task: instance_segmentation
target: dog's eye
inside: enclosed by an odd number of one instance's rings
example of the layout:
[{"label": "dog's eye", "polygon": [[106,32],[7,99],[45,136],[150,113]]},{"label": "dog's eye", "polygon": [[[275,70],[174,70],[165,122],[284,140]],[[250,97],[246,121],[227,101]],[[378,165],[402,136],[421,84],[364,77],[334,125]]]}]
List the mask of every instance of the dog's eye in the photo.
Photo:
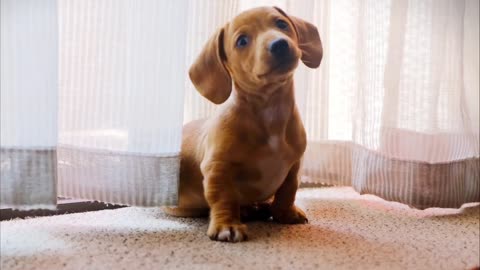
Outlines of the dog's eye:
[{"label": "dog's eye", "polygon": [[276,21],[276,25],[278,28],[283,30],[288,28],[288,23],[286,21],[279,19]]},{"label": "dog's eye", "polygon": [[246,44],[247,46],[249,41],[247,36],[246,35],[243,35],[239,36],[236,42],[236,46],[239,48],[242,48],[246,46]]}]

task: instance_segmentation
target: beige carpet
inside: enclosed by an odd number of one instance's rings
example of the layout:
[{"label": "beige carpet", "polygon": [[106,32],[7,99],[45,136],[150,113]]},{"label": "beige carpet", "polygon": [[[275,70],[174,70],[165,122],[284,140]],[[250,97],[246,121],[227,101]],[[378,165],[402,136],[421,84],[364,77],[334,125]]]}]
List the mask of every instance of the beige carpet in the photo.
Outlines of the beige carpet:
[{"label": "beige carpet", "polygon": [[298,204],[305,209],[310,221],[309,225],[295,225],[289,226],[270,223],[249,223],[250,241],[236,244],[213,242],[205,235],[207,219],[182,219],[165,216],[159,209],[126,208],[68,215],[1,222],[1,269],[170,269],[389,269],[470,269],[480,264],[480,206],[476,204],[465,205],[462,209],[430,209],[423,211],[411,209],[403,205],[384,201],[376,197],[368,195],[361,196],[349,188],[329,188],[301,190],[297,197]]}]

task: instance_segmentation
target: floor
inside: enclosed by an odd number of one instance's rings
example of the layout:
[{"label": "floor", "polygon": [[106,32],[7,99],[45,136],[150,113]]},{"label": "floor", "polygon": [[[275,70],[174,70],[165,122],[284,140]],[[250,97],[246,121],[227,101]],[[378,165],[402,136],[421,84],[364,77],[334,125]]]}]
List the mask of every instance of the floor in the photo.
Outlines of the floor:
[{"label": "floor", "polygon": [[350,188],[304,188],[297,194],[297,202],[307,213],[310,223],[306,225],[281,225],[268,222],[249,223],[249,241],[242,243],[222,243],[209,240],[206,234],[207,220],[166,217],[160,209],[129,208],[0,222],[1,269],[233,269],[472,269],[480,265],[480,204],[468,204],[459,209],[429,209],[422,211],[409,208],[401,204],[384,201],[375,196],[365,195],[361,196]]}]

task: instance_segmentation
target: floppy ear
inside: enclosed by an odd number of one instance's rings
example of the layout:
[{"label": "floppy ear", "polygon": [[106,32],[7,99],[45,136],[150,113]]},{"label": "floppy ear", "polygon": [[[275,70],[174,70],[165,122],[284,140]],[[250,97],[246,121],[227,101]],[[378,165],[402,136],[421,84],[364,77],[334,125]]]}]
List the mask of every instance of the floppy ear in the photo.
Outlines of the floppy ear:
[{"label": "floppy ear", "polygon": [[229,97],[232,89],[232,82],[231,77],[224,65],[226,57],[223,45],[224,30],[222,27],[213,35],[205,45],[198,57],[190,68],[189,73],[190,79],[200,94],[215,104],[221,104]]},{"label": "floppy ear", "polygon": [[298,39],[298,45],[302,52],[301,61],[307,66],[311,68],[317,68],[320,64],[323,54],[322,43],[317,29],[314,25],[307,22],[299,18],[292,16],[288,16],[284,11],[277,7],[273,7],[283,15],[288,18],[293,25]]}]

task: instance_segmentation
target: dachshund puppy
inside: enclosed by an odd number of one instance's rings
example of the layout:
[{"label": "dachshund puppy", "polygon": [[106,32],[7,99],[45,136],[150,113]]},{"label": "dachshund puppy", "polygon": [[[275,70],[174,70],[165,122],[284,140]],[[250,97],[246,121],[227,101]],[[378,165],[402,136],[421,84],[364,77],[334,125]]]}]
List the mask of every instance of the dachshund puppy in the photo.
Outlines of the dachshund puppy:
[{"label": "dachshund puppy", "polygon": [[247,226],[241,222],[241,209],[257,209],[255,205],[261,202],[261,210],[265,210],[276,222],[292,224],[306,223],[307,219],[303,211],[294,205],[295,197],[298,186],[298,174],[301,159],[306,147],[306,134],[298,111],[295,105],[293,75],[300,59],[309,68],[318,68],[322,57],[322,45],[316,26],[290,15],[275,7],[262,7],[245,11],[219,29],[207,43],[189,71],[189,76],[199,93],[215,104],[221,104],[215,114],[209,119],[190,122],[184,126],[181,155],[181,165],[179,195],[179,206],[166,209],[167,213],[178,216],[198,216],[210,213],[210,221],[207,234],[212,240],[235,242],[247,240]]}]

